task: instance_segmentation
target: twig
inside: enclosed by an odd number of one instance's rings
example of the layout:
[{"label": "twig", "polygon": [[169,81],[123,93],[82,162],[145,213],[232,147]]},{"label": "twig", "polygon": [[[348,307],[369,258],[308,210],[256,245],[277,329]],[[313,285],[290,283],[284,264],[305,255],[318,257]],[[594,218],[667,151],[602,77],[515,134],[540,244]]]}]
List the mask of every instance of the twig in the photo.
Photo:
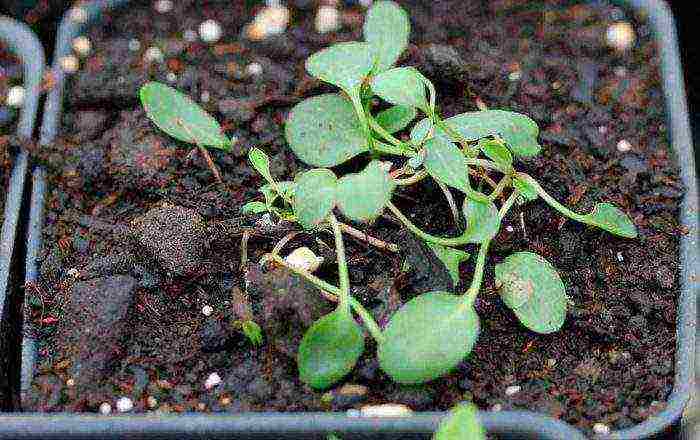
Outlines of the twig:
[{"label": "twig", "polygon": [[248,243],[251,233],[249,230],[244,230],[241,241],[241,254],[240,267],[242,271],[246,272],[246,268],[248,261],[248,255],[247,251]]},{"label": "twig", "polygon": [[271,253],[275,255],[279,255],[280,252],[284,246],[296,236],[301,232],[298,231],[293,231],[288,234],[284,237],[276,244],[271,252]]},{"label": "twig", "polygon": [[349,225],[343,223],[339,223],[341,231],[359,240],[364,241],[373,246],[380,249],[387,250],[394,253],[399,253],[399,247],[395,244],[386,242],[379,239],[371,236],[364,232],[358,230]]}]

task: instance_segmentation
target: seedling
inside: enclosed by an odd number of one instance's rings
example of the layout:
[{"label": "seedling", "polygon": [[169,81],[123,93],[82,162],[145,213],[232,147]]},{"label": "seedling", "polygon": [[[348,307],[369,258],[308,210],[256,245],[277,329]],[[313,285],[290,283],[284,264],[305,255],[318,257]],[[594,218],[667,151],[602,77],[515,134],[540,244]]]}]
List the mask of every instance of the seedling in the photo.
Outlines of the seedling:
[{"label": "seedling", "polygon": [[[302,380],[315,388],[327,388],[350,372],[365,348],[364,331],[352,315],[357,313],[366,330],[377,342],[380,367],[398,383],[428,382],[450,371],[470,353],[479,335],[479,318],[473,306],[482,285],[489,247],[511,207],[540,199],[567,217],[629,239],[637,236],[636,227],[622,211],[609,203],[598,203],[589,214],[577,214],[551,197],[534,178],[513,168],[518,158],[536,156],[542,150],[538,142],[539,126],[524,114],[503,110],[484,110],[469,112],[443,119],[436,105],[436,92],[432,83],[413,67],[393,67],[407,45],[410,28],[407,14],[392,1],[378,1],[369,9],[364,28],[365,42],[339,43],[312,55],[305,64],[308,74],[338,87],[340,92],[311,97],[292,108],[285,129],[286,141],[300,160],[315,168],[298,174],[293,181],[276,181],[270,172],[268,155],[256,147],[248,153],[252,165],[268,182],[260,189],[265,201],[252,201],[243,207],[244,212],[269,214],[296,223],[308,231],[329,230],[334,234],[340,286],[335,286],[302,269],[290,265],[274,250],[264,259],[286,267],[316,285],[325,297],[337,301],[337,308],[311,326],[301,343],[297,359]],[[478,245],[474,273],[468,289],[462,295],[439,291],[418,295],[395,313],[384,330],[351,294],[342,234],[350,228],[337,220],[336,212],[355,222],[371,222],[388,209],[410,231],[427,243],[448,269],[456,285],[459,280],[459,264],[471,256],[458,247]],[[503,302],[526,328],[542,334],[558,331],[565,321],[567,299],[564,285],[554,267],[543,257],[531,252],[517,252],[495,266],[496,284]],[[458,237],[435,236],[418,228],[391,201],[396,187],[414,185],[427,177],[435,180],[454,203],[450,189],[465,194],[462,208],[454,213],[465,226]],[[367,156],[366,167],[358,173],[340,176],[330,169],[360,155]],[[201,137],[220,139],[219,125],[199,123]],[[192,139],[188,133],[177,132],[178,126],[157,124],[177,138]],[[489,193],[474,188],[471,176],[477,176],[492,187]],[[412,127],[407,141],[394,135],[407,128],[421,113],[423,118]],[[376,95],[391,106],[377,112],[373,103]]]},{"label": "seedling", "polygon": [[472,404],[465,403],[457,406],[451,410],[448,416],[443,419],[433,437],[433,440],[482,440],[486,439],[486,434],[485,430],[478,419],[476,407]]}]

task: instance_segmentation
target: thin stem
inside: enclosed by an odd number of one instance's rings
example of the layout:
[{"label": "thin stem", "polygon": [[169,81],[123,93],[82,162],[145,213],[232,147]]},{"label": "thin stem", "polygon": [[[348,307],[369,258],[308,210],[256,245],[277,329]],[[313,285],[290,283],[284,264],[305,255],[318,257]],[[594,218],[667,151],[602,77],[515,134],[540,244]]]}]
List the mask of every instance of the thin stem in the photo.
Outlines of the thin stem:
[{"label": "thin stem", "polygon": [[373,130],[388,142],[398,147],[406,148],[407,144],[401,141],[394,136],[381,126],[371,115],[367,115],[367,120],[370,127]]},{"label": "thin stem", "polygon": [[398,146],[387,144],[376,139],[373,139],[374,144],[374,151],[381,153],[400,156],[409,157],[414,157],[416,154],[416,152],[410,149],[403,146]]},{"label": "thin stem", "polygon": [[438,180],[435,181],[445,196],[452,214],[455,223],[457,227],[461,229],[461,225],[458,208],[456,203],[451,193],[446,185]]},{"label": "thin stem", "polygon": [[500,168],[496,163],[486,159],[470,158],[466,158],[467,165],[471,165],[480,167],[503,173],[503,172]]},{"label": "thin stem", "polygon": [[438,237],[427,233],[423,231],[412,223],[396,206],[390,202],[386,205],[398,219],[412,232],[424,240],[430,242],[446,246],[456,246],[463,245],[468,243],[469,237],[465,235],[451,238]]},{"label": "thin stem", "polygon": [[364,324],[367,329],[372,337],[374,338],[377,343],[382,343],[384,340],[384,336],[380,328],[370,313],[355,298],[350,297],[350,304],[354,310],[363,321]]},{"label": "thin stem", "polygon": [[406,186],[414,184],[424,179],[428,174],[426,170],[421,170],[412,176],[404,179],[394,179],[394,183],[399,186]]},{"label": "thin stem", "polygon": [[179,126],[185,130],[190,137],[192,142],[197,146],[199,150],[213,174],[218,183],[223,183],[221,175],[218,168],[214,162],[206,148],[201,145],[197,140],[196,136],[194,136],[189,127],[185,123],[182,119],[178,118],[176,121]]},{"label": "thin stem", "polygon": [[470,168],[469,170],[469,174],[473,175],[473,176],[482,178],[485,181],[493,188],[497,188],[497,183],[487,175],[485,173],[481,173],[478,171]]},{"label": "thin stem", "polygon": [[359,92],[351,92],[353,93],[348,93],[356,113],[360,121],[364,131],[367,138],[370,151],[374,151],[374,139],[371,133],[366,113],[360,97]]},{"label": "thin stem", "polygon": [[331,213],[329,216],[329,220],[334,234],[337,258],[338,262],[339,281],[341,293],[339,297],[339,307],[349,309],[350,286],[348,269],[346,259],[344,244],[341,229],[335,216]]},{"label": "thin stem", "polygon": [[497,199],[502,193],[505,188],[510,184],[511,179],[509,175],[506,175],[499,181],[497,185],[489,196],[489,199],[493,201]]},{"label": "thin stem", "polygon": [[588,223],[588,218],[584,215],[579,214],[571,210],[557,201],[557,200],[547,193],[533,177],[525,173],[517,172],[516,176],[528,182],[537,192],[540,197],[547,203],[562,214],[568,217],[583,223]]},{"label": "thin stem", "polygon": [[357,239],[364,241],[373,246],[380,249],[387,250],[394,253],[399,253],[399,248],[396,244],[383,241],[375,237],[369,235],[365,232],[363,232],[349,225],[339,222],[338,224],[343,232]]}]

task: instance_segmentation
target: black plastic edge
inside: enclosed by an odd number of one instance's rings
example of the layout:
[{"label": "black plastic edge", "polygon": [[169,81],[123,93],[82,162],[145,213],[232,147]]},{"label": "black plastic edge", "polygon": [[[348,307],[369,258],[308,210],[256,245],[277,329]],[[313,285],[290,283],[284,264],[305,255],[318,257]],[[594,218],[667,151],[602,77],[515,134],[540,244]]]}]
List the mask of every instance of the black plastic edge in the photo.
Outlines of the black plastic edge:
[{"label": "black plastic edge", "polygon": [[[348,438],[411,438],[415,435],[425,435],[433,431],[444,413],[417,413],[410,417],[398,419],[355,418],[342,414],[301,413],[297,414],[263,413],[232,415],[197,415],[163,416],[143,415],[102,417],[84,414],[76,415],[67,414],[49,415],[19,413],[11,415],[0,415],[0,438],[6,435],[15,438],[113,438],[162,438],[175,436],[179,438],[218,438],[234,436],[238,438],[322,438],[325,433],[337,432]],[[617,0],[618,4],[634,11],[637,16],[648,19],[652,27],[661,56],[661,65],[672,146],[676,153],[681,169],[681,175],[687,190],[682,203],[680,219],[689,232],[681,238],[681,289],[678,306],[676,369],[675,384],[664,411],[631,428],[614,432],[600,438],[623,439],[647,438],[663,432],[680,418],[687,404],[693,385],[696,317],[698,288],[697,270],[698,258],[698,198],[691,133],[688,118],[685,90],[678,49],[674,19],[664,0]],[[516,411],[490,412],[479,411],[479,417],[491,433],[505,437],[567,439],[584,438],[580,431],[565,423],[537,413]],[[56,135],[61,106],[63,79],[61,77],[59,91],[47,101],[41,135],[42,144],[50,143]],[[67,53],[65,42],[77,34],[81,26],[64,18],[55,54]],[[127,0],[94,1],[86,6],[91,18],[106,8],[125,4]],[[27,255],[27,274],[35,274],[35,250]],[[22,372],[27,384],[34,366],[24,359]],[[40,170],[34,181],[35,189],[42,191],[45,186],[43,174]],[[33,246],[39,246],[41,220],[34,219],[31,225],[38,225],[39,233],[35,235]],[[43,205],[43,198],[38,195],[32,204]],[[24,352],[32,352],[31,348],[24,347]],[[25,346],[33,342],[25,339]]]}]

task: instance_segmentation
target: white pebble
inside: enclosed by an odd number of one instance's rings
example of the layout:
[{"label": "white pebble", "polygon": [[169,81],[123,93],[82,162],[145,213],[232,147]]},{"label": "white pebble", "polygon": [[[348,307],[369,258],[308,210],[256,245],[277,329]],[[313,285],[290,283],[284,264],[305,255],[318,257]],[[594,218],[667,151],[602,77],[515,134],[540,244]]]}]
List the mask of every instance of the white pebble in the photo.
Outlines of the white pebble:
[{"label": "white pebble", "polygon": [[156,398],[152,396],[148,396],[147,401],[147,406],[152,409],[156,408],[158,406],[158,402]]},{"label": "white pebble", "polygon": [[208,391],[209,390],[218,385],[222,382],[222,380],[218,373],[214,372],[209,375],[205,382],[205,387]]},{"label": "white pebble", "polygon": [[609,426],[603,423],[595,423],[592,428],[594,432],[595,433],[599,435],[607,435],[611,432]]},{"label": "white pebble", "polygon": [[259,63],[255,62],[253,62],[246,67],[246,73],[251,76],[256,76],[261,75],[263,71],[262,67]]},{"label": "white pebble", "polygon": [[88,18],[87,11],[84,9],[80,7],[73,7],[69,12],[69,19],[74,22],[77,23],[86,23]]},{"label": "white pebble", "polygon": [[187,42],[191,43],[196,41],[197,39],[197,32],[191,29],[188,29],[183,32],[183,39]]},{"label": "white pebble", "polygon": [[221,38],[222,34],[222,30],[220,25],[217,21],[209,19],[205,21],[200,24],[199,29],[199,34],[202,41],[209,43],[216,42]]},{"label": "white pebble", "polygon": [[166,73],[166,80],[171,83],[175,83],[177,81],[177,77],[175,73],[171,72],[170,71],[167,75]]},{"label": "white pebble", "polygon": [[629,22],[618,22],[610,25],[607,30],[606,35],[606,41],[609,46],[619,51],[626,51],[632,47],[636,39],[635,32],[632,26]]},{"label": "white pebble", "polygon": [[84,57],[88,55],[91,51],[92,47],[91,42],[87,37],[83,36],[79,36],[74,38],[72,42],[72,46],[75,52],[80,56]]},{"label": "white pebble", "polygon": [[631,150],[632,146],[630,142],[624,139],[620,140],[617,144],[617,150],[620,152],[627,152]]},{"label": "white pebble", "polygon": [[556,365],[557,361],[556,359],[550,358],[548,360],[547,358],[546,364],[548,368],[552,368]]},{"label": "white pebble", "polygon": [[508,77],[510,81],[515,82],[520,80],[522,75],[522,72],[520,71],[513,71],[515,72],[511,72]]},{"label": "white pebble", "polygon": [[514,228],[510,225],[509,225],[507,226],[506,227],[506,231],[510,233],[514,232]]},{"label": "white pebble", "polygon": [[201,311],[204,316],[211,316],[214,310],[213,307],[209,305],[204,305]]},{"label": "white pebble", "polygon": [[618,77],[623,77],[627,76],[627,72],[628,74],[626,67],[622,66],[618,66],[614,68],[614,74]]},{"label": "white pebble", "polygon": [[72,378],[68,378],[66,382],[66,386],[71,387],[75,386],[75,380]]},{"label": "white pebble", "polygon": [[502,404],[498,403],[500,404],[495,404],[491,407],[491,411],[498,412],[502,410]]},{"label": "white pebble", "polygon": [[211,97],[209,92],[207,91],[205,91],[201,93],[200,97],[200,101],[203,103],[207,103],[209,102]]},{"label": "white pebble", "polygon": [[80,273],[78,269],[76,268],[72,268],[67,271],[67,275],[72,277],[74,278],[78,278],[80,277]]},{"label": "white pebble", "polygon": [[144,54],[144,61],[148,63],[157,63],[163,61],[163,54],[161,50],[157,47],[152,46],[147,49]]},{"label": "white pebble", "polygon": [[100,405],[99,410],[100,414],[105,415],[107,415],[111,413],[112,409],[111,405],[109,403],[105,402]]},{"label": "white pebble", "polygon": [[133,404],[133,400],[128,397],[122,397],[118,399],[116,403],[116,407],[117,411],[122,412],[128,412],[132,410],[134,406]]},{"label": "white pebble", "polygon": [[517,385],[511,385],[513,386],[508,386],[505,390],[505,395],[509,397],[514,395],[520,392],[521,391],[521,387]]},{"label": "white pebble", "polygon": [[337,8],[330,6],[321,6],[318,10],[315,19],[315,27],[316,31],[322,34],[335,31],[339,29],[341,25],[340,14]]},{"label": "white pebble", "polygon": [[9,89],[7,95],[6,102],[8,106],[13,107],[20,107],[23,105],[26,93],[24,86],[14,86]]},{"label": "white pebble", "polygon": [[624,260],[622,253],[623,252],[617,252],[616,256],[618,261],[621,262],[625,261]]},{"label": "white pebble", "polygon": [[139,40],[137,39],[131,39],[128,44],[129,51],[130,50],[134,52],[139,51],[141,48],[141,44]]},{"label": "white pebble", "polygon": [[601,134],[606,134],[608,130],[609,129],[605,126],[599,126],[598,128],[598,132]]},{"label": "white pebble", "polygon": [[361,6],[365,7],[366,8],[370,7],[372,4],[373,0],[360,0],[359,2]]},{"label": "white pebble", "polygon": [[346,416],[352,418],[354,418],[361,417],[361,413],[360,410],[356,409],[348,409],[346,412]]},{"label": "white pebble", "polygon": [[274,4],[262,9],[255,17],[252,23],[247,27],[245,32],[246,36],[252,40],[261,40],[271,36],[281,34],[286,31],[289,21],[290,14],[288,9],[284,6],[278,4]]},{"label": "white pebble", "polygon": [[78,58],[73,55],[69,55],[59,58],[59,64],[63,72],[70,74],[77,72],[79,68],[79,62]]},{"label": "white pebble", "polygon": [[285,259],[286,263],[295,268],[311,273],[317,270],[320,265],[323,261],[323,257],[316,256],[312,250],[307,247],[300,247],[291,252]]},{"label": "white pebble", "polygon": [[157,0],[154,5],[154,9],[159,13],[164,14],[170,12],[173,8],[173,2],[170,0]]},{"label": "white pebble", "polygon": [[407,417],[412,415],[413,413],[411,409],[405,405],[399,404],[382,404],[378,405],[374,405],[364,406],[360,408],[360,413],[361,417]]}]

